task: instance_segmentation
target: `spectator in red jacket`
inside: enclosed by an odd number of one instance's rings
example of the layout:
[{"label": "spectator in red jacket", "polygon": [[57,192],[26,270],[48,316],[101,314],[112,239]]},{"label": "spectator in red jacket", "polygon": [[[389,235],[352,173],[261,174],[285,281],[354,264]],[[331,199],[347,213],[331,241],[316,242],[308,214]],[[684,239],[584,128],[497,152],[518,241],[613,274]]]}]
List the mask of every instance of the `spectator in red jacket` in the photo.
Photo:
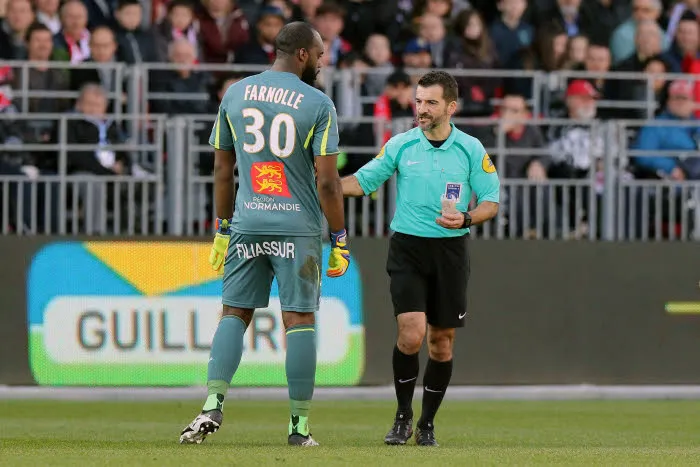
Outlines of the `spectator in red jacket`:
[{"label": "spectator in red jacket", "polygon": [[[687,21],[680,20],[676,37],[677,46],[681,47],[681,51],[684,55],[681,67],[682,72],[687,74],[700,75],[700,54],[698,50],[698,33],[697,23],[693,26]],[[694,100],[696,103],[700,102],[700,79],[694,81]],[[696,118],[700,118],[700,109],[695,112]],[[689,12],[683,16],[695,15]],[[695,36],[691,35],[694,30]]]},{"label": "spectator in red jacket", "polygon": [[413,98],[413,90],[410,76],[402,70],[397,70],[388,77],[384,93],[378,98],[374,106],[375,130],[375,134],[376,138],[381,140],[381,145],[385,144],[393,136],[394,132],[392,126],[394,120],[400,118],[415,118],[415,108]]},{"label": "spectator in red jacket", "polygon": [[229,63],[233,61],[235,49],[249,41],[249,25],[242,11],[236,5],[235,0],[202,0],[203,8],[199,15],[200,27],[200,38],[203,50],[203,62],[208,63]]},{"label": "spectator in red jacket", "polygon": [[687,59],[695,59],[699,58],[700,32],[700,27],[698,23],[698,17],[692,12],[688,11],[682,15],[678,23],[673,43],[668,53],[668,57],[674,61],[674,65],[682,72],[682,66]]}]

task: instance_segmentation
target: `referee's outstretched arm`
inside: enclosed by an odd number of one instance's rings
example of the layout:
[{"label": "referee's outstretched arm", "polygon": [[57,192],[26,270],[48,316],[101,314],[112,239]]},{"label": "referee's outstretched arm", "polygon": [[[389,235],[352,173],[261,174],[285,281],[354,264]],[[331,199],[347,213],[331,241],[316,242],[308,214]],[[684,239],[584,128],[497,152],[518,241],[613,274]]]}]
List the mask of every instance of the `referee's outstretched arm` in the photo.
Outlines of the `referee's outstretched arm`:
[{"label": "referee's outstretched arm", "polygon": [[355,175],[351,175],[342,178],[341,181],[343,195],[346,197],[357,197],[364,196],[365,194],[356,176]]},{"label": "referee's outstretched arm", "polygon": [[368,195],[375,191],[397,171],[397,165],[395,157],[395,144],[391,139],[380,151],[378,155],[371,161],[366,164],[353,175],[347,176],[341,179],[342,190],[345,197],[356,197]]}]

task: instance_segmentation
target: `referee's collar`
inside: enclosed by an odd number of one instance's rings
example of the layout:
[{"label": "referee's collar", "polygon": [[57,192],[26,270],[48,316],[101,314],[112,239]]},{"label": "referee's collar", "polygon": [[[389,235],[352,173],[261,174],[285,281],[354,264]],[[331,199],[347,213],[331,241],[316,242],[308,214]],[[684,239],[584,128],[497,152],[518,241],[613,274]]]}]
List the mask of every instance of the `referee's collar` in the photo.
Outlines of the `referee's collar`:
[{"label": "referee's collar", "polygon": [[428,150],[433,149],[442,150],[446,150],[450,148],[452,144],[455,140],[457,135],[457,130],[453,122],[450,121],[451,131],[449,136],[445,142],[438,148],[435,148],[432,143],[428,140],[423,131],[419,129],[420,136],[421,142],[423,149]]}]

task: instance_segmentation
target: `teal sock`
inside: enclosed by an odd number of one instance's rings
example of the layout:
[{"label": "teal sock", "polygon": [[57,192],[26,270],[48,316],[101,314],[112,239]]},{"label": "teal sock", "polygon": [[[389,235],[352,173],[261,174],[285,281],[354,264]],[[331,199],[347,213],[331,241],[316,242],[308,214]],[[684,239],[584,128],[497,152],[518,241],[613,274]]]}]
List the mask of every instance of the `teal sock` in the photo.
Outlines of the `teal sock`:
[{"label": "teal sock", "polygon": [[288,329],[286,333],[287,337],[286,370],[290,403],[290,435],[293,429],[303,435],[308,435],[308,418],[311,400],[313,395],[315,381],[316,363],[316,343],[314,325],[300,325]]},{"label": "teal sock", "polygon": [[207,386],[209,395],[202,411],[217,409],[223,410],[223,401],[231,381],[239,365],[243,351],[243,340],[247,325],[238,316],[224,316],[219,323],[213,339],[208,368]]}]

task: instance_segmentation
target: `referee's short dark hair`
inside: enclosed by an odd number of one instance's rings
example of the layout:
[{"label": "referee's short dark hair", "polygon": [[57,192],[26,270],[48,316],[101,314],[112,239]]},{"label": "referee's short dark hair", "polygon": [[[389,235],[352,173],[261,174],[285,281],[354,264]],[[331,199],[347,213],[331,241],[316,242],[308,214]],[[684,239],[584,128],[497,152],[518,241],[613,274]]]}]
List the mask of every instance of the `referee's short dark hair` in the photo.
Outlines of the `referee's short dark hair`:
[{"label": "referee's short dark hair", "polygon": [[296,51],[303,48],[308,50],[312,47],[315,35],[315,29],[308,23],[300,21],[296,21],[285,25],[280,31],[276,37],[275,42],[276,51],[280,51],[288,55],[294,55]]},{"label": "referee's short dark hair", "polygon": [[457,100],[458,96],[458,85],[454,77],[448,73],[443,71],[431,71],[422,76],[418,82],[418,86],[425,87],[436,85],[442,86],[443,92],[443,97],[448,103]]}]

